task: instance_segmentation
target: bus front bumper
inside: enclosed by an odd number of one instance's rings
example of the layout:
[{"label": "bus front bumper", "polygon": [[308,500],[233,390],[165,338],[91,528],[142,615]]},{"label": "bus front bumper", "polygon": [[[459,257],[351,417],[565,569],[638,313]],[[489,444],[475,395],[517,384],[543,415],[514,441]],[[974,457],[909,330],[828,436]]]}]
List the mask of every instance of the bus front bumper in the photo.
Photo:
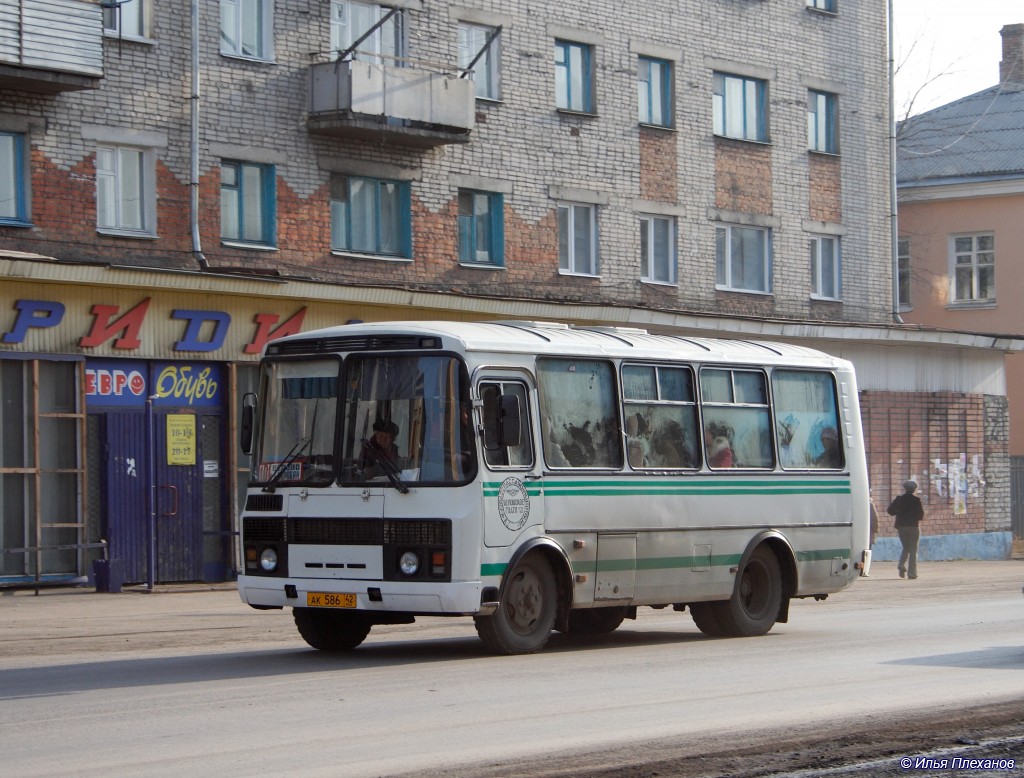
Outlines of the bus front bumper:
[{"label": "bus front bumper", "polygon": [[[369,581],[280,578],[241,575],[236,579],[241,600],[247,604],[259,608],[302,607],[323,607],[319,603],[344,603],[333,607],[367,612],[452,615],[473,615],[481,612],[481,582],[477,581],[426,584],[422,582]],[[319,597],[315,595],[337,595],[338,597]],[[354,608],[350,606],[353,600],[345,595],[354,596]]]}]

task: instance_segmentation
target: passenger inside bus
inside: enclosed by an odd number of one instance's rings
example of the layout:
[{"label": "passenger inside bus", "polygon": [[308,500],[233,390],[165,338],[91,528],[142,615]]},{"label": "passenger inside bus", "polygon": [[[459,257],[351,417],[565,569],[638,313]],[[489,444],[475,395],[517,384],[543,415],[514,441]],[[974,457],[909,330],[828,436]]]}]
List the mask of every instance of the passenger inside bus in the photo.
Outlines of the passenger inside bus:
[{"label": "passenger inside bus", "polygon": [[373,435],[364,445],[360,458],[360,466],[367,478],[385,475],[389,462],[395,470],[399,468],[399,452],[395,441],[399,432],[398,426],[393,422],[378,418],[373,425]]},{"label": "passenger inside bus", "polygon": [[729,425],[716,421],[709,421],[705,427],[705,444],[707,455],[708,465],[713,468],[728,468],[734,466],[733,440],[734,431]]}]

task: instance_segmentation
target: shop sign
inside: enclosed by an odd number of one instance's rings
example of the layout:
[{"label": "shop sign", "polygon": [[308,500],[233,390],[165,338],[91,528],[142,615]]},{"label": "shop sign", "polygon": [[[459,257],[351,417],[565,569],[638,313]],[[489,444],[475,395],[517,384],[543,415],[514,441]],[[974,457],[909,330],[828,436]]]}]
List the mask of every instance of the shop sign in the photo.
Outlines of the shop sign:
[{"label": "shop sign", "polygon": [[143,407],[147,399],[152,396],[154,407],[188,407],[208,408],[224,406],[222,369],[218,364],[198,362],[149,362],[134,360],[87,360],[85,371],[85,389],[87,405],[109,407]]}]

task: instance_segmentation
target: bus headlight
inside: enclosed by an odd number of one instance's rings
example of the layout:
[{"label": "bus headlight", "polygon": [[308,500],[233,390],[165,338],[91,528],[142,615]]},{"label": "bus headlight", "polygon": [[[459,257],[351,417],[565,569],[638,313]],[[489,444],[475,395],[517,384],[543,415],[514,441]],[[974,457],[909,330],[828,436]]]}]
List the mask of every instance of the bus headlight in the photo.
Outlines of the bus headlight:
[{"label": "bus headlight", "polygon": [[420,558],[415,552],[409,551],[405,551],[401,556],[399,560],[399,568],[402,574],[408,576],[413,576],[417,574],[420,568]]},{"label": "bus headlight", "polygon": [[266,572],[272,572],[277,568],[278,562],[278,556],[276,551],[272,548],[265,548],[260,555],[260,567]]}]

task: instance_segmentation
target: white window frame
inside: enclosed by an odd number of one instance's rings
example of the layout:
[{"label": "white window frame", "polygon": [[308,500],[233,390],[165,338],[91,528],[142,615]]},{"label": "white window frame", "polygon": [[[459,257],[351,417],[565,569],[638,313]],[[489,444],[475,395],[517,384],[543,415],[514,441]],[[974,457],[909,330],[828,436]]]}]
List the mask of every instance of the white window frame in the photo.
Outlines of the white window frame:
[{"label": "white window frame", "polygon": [[[106,144],[97,146],[95,158],[97,231],[105,233],[141,237],[155,237],[156,229],[155,153],[150,149],[128,146]],[[135,170],[132,169],[131,160],[135,160]]]},{"label": "white window frame", "polygon": [[[641,280],[646,282],[673,285],[677,284],[676,221],[674,217],[657,215],[641,214],[639,220],[641,247]],[[665,243],[666,254],[663,258],[654,254],[658,242],[655,240],[657,227],[663,227],[667,232]]]},{"label": "white window frame", "polygon": [[768,83],[763,79],[716,71],[713,75],[713,131],[715,135],[734,139],[765,143],[769,142],[768,121]]},{"label": "white window frame", "polygon": [[[223,56],[261,61],[273,61],[273,0],[220,0],[220,51]],[[254,19],[258,25],[256,31],[246,31],[246,23]]]},{"label": "white window frame", "polygon": [[103,26],[105,34],[128,39],[145,40],[150,39],[151,0],[113,0],[119,4],[113,7],[103,7]]},{"label": "white window frame", "polygon": [[[496,101],[501,99],[500,63],[501,59],[501,35],[499,33],[476,63],[470,77],[474,82],[476,98]],[[488,39],[496,31],[496,27],[460,21],[458,28],[458,45],[459,67],[464,69],[477,55]]]},{"label": "white window frame", "polygon": [[[370,2],[359,2],[355,0],[330,0],[330,43],[332,56],[336,57],[346,50],[372,26],[391,11],[393,7]],[[404,10],[398,9],[397,13],[386,23],[378,28],[361,44],[352,57],[357,60],[387,65],[397,65],[406,55],[405,23]]]},{"label": "white window frame", "polygon": [[910,291],[911,264],[911,238],[902,237],[897,240],[897,299],[901,310],[911,309],[912,305]]},{"label": "white window frame", "polygon": [[[840,300],[842,291],[841,282],[841,241],[839,235],[810,235],[809,240],[809,249],[811,264],[811,298],[825,300]],[[826,263],[831,258],[831,269],[827,268]]]},{"label": "white window frame", "polygon": [[[949,259],[950,265],[949,282],[950,305],[994,304],[996,300],[995,257],[995,236],[993,232],[951,234],[949,238]],[[960,270],[968,269],[970,278],[970,296],[961,297]],[[984,297],[980,296],[980,276],[987,270],[991,275],[990,283],[991,295]],[[958,243],[970,239],[970,248],[964,248]],[[990,248],[982,248],[981,244],[986,238]],[[968,261],[962,262],[964,258]]]},{"label": "white window frame", "polygon": [[[714,226],[716,230],[716,289],[727,291],[770,294],[772,290],[772,261],[771,230],[765,227],[718,223]],[[733,256],[735,251],[736,241],[746,232],[762,234],[761,249],[761,273],[764,283],[762,287],[741,286],[742,281],[734,278],[733,265]]]},{"label": "white window frame", "polygon": [[[594,204],[565,202],[557,204],[559,256],[559,270],[560,274],[594,276],[598,276],[598,241],[597,208]],[[589,226],[578,226],[577,223],[584,212],[589,215]],[[577,244],[581,239],[587,241],[581,252]]]}]

